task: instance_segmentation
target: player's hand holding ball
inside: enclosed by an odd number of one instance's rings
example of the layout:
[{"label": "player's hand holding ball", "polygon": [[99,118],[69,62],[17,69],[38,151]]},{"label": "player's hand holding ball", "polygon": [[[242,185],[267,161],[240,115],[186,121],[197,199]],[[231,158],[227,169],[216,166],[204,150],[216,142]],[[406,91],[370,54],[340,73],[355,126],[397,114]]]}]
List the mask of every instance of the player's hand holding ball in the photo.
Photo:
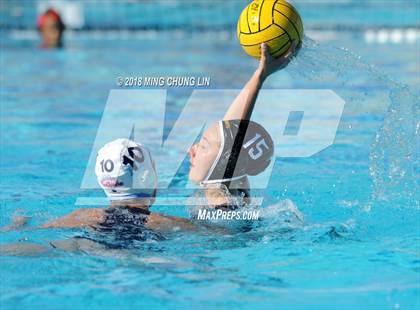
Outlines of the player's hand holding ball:
[{"label": "player's hand holding ball", "polygon": [[[304,35],[303,23],[298,12],[291,4],[284,0],[254,0],[243,10],[239,18],[237,28],[237,33],[239,42],[246,53],[255,58],[259,59],[263,53],[261,49],[261,44],[265,42],[268,52],[264,56],[270,55],[274,58],[280,58],[286,55],[292,50],[292,52],[301,45]],[[291,47],[294,41],[296,46]]]},{"label": "player's hand holding ball", "polygon": [[289,48],[286,53],[281,56],[277,58],[273,58],[270,54],[266,43],[261,43],[261,56],[259,66],[257,71],[260,75],[261,79],[265,80],[267,77],[276,71],[285,67],[290,61],[296,50],[297,42],[298,41],[294,40]]}]

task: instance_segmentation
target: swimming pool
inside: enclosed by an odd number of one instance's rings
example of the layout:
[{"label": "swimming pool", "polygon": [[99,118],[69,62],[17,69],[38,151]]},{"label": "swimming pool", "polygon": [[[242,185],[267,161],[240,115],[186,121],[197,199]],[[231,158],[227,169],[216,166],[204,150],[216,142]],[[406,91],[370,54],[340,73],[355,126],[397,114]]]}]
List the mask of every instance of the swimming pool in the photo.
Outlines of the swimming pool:
[{"label": "swimming pool", "polygon": [[[267,88],[331,88],[347,101],[334,145],[310,158],[277,158],[268,188],[264,191],[263,220],[250,232],[225,235],[199,235],[175,233],[163,242],[146,242],[136,250],[105,255],[70,254],[57,251],[46,257],[1,257],[1,307],[5,309],[59,309],[164,308],[220,308],[379,309],[417,309],[420,305],[420,255],[418,177],[418,129],[419,43],[404,45],[390,43],[378,44],[365,41],[365,32],[328,30],[329,32],[312,31],[313,37],[323,41],[320,45],[308,39],[298,57],[288,68],[271,79]],[[36,225],[74,210],[76,199],[82,195],[102,196],[100,191],[82,191],[80,185],[109,91],[115,88],[116,76],[157,75],[199,75],[204,72],[213,78],[212,88],[240,88],[256,63],[245,57],[235,41],[217,33],[197,34],[193,37],[180,33],[134,33],[124,38],[110,37],[97,39],[90,32],[67,38],[67,49],[53,51],[39,51],[34,42],[5,38],[2,43],[1,101],[2,163],[1,194],[2,208],[0,225],[6,225],[14,213],[33,216],[31,225]],[[65,230],[2,232],[1,244],[22,241],[44,244],[51,240],[71,237],[78,232]],[[185,102],[187,94],[174,91],[168,95],[168,118],[175,118]],[[187,217],[186,207],[157,206],[152,210]],[[347,51],[332,46],[344,46],[354,51],[362,60]],[[295,220],[294,214],[299,212],[305,217],[303,222]],[[185,166],[177,177],[186,180]],[[409,90],[390,80],[409,84]],[[376,69],[364,64],[376,63]],[[170,162],[160,162],[163,167]]]}]

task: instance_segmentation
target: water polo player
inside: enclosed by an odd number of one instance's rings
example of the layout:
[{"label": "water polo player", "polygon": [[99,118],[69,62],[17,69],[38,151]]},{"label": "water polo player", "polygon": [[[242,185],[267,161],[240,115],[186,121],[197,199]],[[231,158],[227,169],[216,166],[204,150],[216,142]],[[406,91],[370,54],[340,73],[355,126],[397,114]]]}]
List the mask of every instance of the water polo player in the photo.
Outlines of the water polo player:
[{"label": "water polo player", "polygon": [[256,175],[264,171],[270,163],[273,153],[273,142],[269,134],[261,125],[249,120],[260,89],[268,76],[279,69],[285,67],[295,51],[296,45],[295,40],[286,54],[276,59],[271,57],[265,44],[261,44],[261,57],[259,67],[229,108],[222,121],[217,122],[207,129],[199,142],[192,147],[189,152],[191,164],[189,174],[190,180],[201,185],[204,189],[204,194],[209,206],[232,209],[249,203],[249,184],[247,176]]},{"label": "water polo player", "polygon": [[[67,215],[42,225],[41,228],[89,228],[81,235],[70,239],[50,242],[51,246],[65,250],[81,250],[95,246],[110,248],[128,248],[144,240],[163,239],[162,233],[181,230],[196,230],[195,226],[186,219],[154,213],[148,211],[154,201],[156,193],[157,179],[154,162],[149,151],[145,146],[128,139],[117,139],[107,144],[98,151],[95,169],[98,182],[104,191],[110,202],[109,208],[94,208],[78,209]],[[2,252],[15,253],[28,253],[41,251],[39,245],[19,243],[2,247]],[[14,224],[7,227],[2,227],[2,231],[16,229],[25,224],[22,217],[14,219]],[[42,253],[48,250],[43,248]]]},{"label": "water polo player", "polygon": [[98,231],[109,231],[115,229],[121,230],[121,234],[124,230],[144,228],[158,231],[163,230],[171,230],[175,228],[193,228],[187,220],[150,212],[149,209],[153,203],[156,195],[157,179],[155,164],[148,149],[144,146],[129,139],[117,139],[107,144],[99,150],[96,162],[95,171],[98,182],[110,201],[110,205],[107,209],[95,208],[77,210],[68,215],[46,224],[42,227],[91,227]]},{"label": "water polo player", "polygon": [[[189,173],[190,180],[198,183],[207,189],[206,196],[209,204],[234,208],[228,200],[226,195],[227,191],[234,197],[242,198],[241,202],[246,203],[249,197],[249,184],[247,176],[257,175],[265,170],[269,165],[273,155],[273,142],[268,132],[259,124],[253,121],[236,119],[219,121],[206,130],[198,144],[193,146],[190,151],[191,161],[191,167]],[[217,188],[223,189],[223,195],[217,195]]]},{"label": "water polo player", "polygon": [[48,9],[47,11],[38,17],[37,23],[37,27],[41,36],[42,40],[42,48],[53,48],[62,47],[62,41],[63,33],[65,29],[65,26],[60,15],[59,16],[58,12],[52,9]]}]

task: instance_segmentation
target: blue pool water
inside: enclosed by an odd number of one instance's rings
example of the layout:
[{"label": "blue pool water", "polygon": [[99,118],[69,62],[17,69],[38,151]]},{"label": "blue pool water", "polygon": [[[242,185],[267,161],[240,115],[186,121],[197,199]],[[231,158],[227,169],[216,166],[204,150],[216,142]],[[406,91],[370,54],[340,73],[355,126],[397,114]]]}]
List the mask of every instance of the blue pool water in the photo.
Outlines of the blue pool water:
[{"label": "blue pool water", "polygon": [[[1,291],[0,308],[5,309],[109,309],[146,307],[275,309],[284,308],[317,309],[418,309],[420,305],[420,256],[418,177],[418,100],[416,94],[419,84],[418,45],[396,46],[362,44],[362,35],[337,33],[320,44],[308,39],[296,60],[285,71],[272,76],[266,88],[331,88],[347,101],[334,145],[310,158],[277,158],[267,190],[261,192],[265,198],[262,211],[263,220],[250,232],[224,235],[203,235],[175,233],[162,242],[145,242],[136,250],[90,254],[54,252],[47,256],[31,257],[1,257]],[[199,39],[186,37],[172,41],[172,35],[140,39],[92,39],[89,34],[69,39],[66,50],[40,51],[32,41],[6,41],[2,43],[1,68],[1,225],[7,224],[14,213],[32,216],[31,227],[74,210],[76,198],[86,195],[102,196],[101,191],[81,191],[80,185],[109,91],[115,87],[116,76],[192,75],[205,73],[212,77],[212,88],[241,88],[256,64],[246,57],[234,41],[209,34]],[[64,230],[25,230],[1,234],[1,244],[24,241],[46,245],[48,241],[71,237],[79,232]],[[168,96],[169,117],[175,118],[185,101],[186,94],[174,92]],[[152,210],[187,217],[186,207],[157,206]],[[353,49],[354,53],[336,47],[338,37],[341,46]],[[186,181],[185,168],[178,177]],[[303,221],[296,218],[295,214],[303,214]],[[404,87],[393,81],[399,81],[410,86]],[[374,68],[364,63],[376,64]]]}]

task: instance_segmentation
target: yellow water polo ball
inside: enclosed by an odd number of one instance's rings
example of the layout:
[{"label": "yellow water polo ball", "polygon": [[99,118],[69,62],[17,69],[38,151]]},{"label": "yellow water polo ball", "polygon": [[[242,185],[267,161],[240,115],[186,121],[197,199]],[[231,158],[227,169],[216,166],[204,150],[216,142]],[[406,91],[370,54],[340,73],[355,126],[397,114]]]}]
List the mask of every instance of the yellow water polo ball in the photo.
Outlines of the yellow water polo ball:
[{"label": "yellow water polo ball", "polygon": [[293,40],[297,40],[300,47],[304,34],[302,21],[296,9],[290,4],[283,0],[254,0],[241,13],[237,26],[237,33],[239,41],[246,53],[255,58],[260,58],[260,45],[265,42],[271,55],[276,58],[284,54],[288,49]]}]

